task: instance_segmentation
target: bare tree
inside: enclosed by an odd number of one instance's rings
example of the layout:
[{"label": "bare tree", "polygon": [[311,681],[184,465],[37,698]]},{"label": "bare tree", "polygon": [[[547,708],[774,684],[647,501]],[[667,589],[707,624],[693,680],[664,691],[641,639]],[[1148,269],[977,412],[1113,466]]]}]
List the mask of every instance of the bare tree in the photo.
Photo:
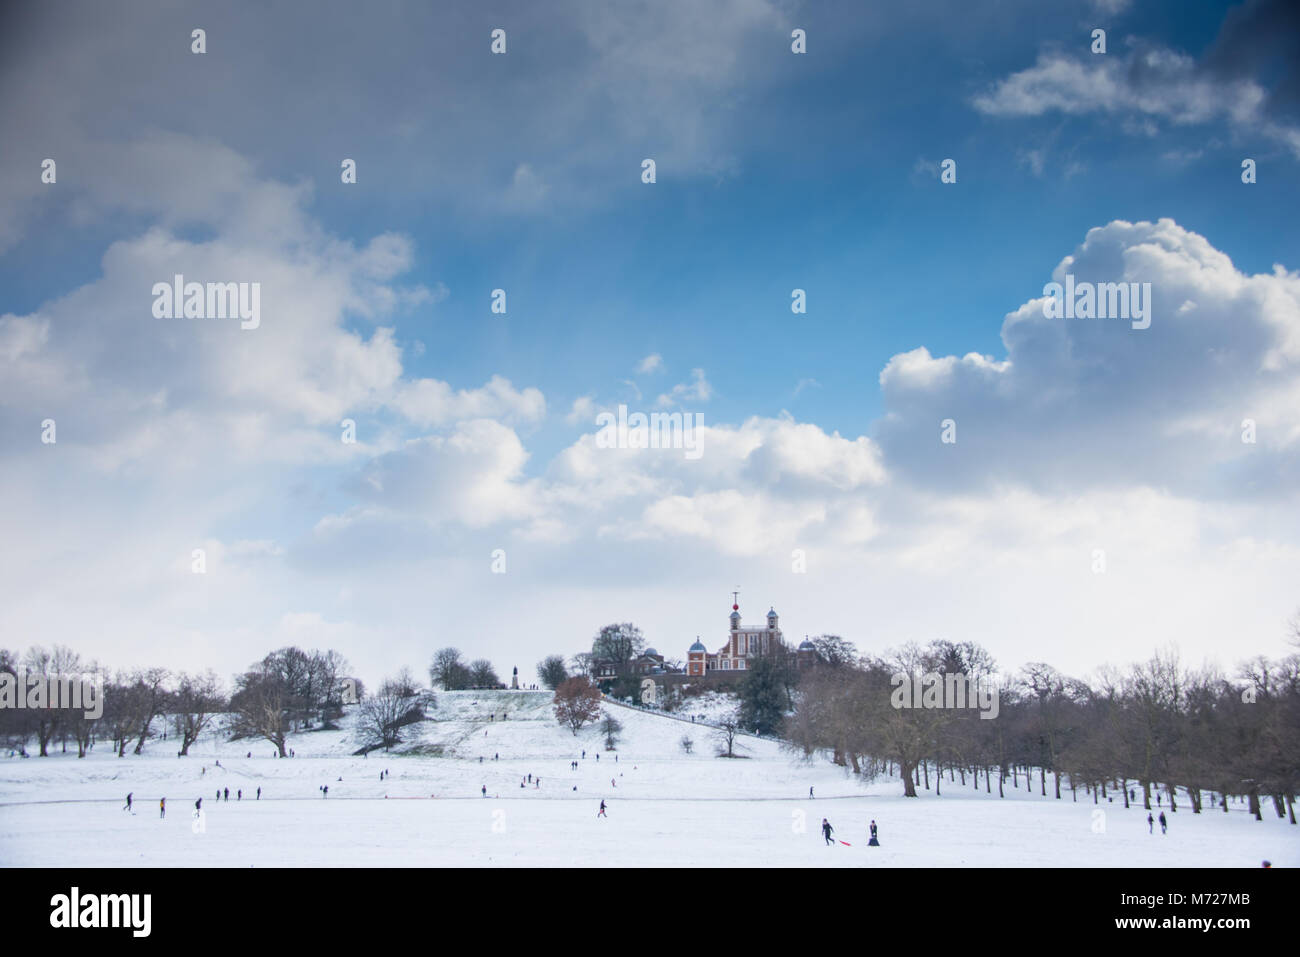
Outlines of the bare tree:
[{"label": "bare tree", "polygon": [[722,717],[718,724],[716,734],[718,745],[717,753],[719,757],[735,758],[734,749],[735,739],[741,728],[740,718],[738,710],[734,709]]},{"label": "bare tree", "polygon": [[188,755],[188,749],[212,723],[217,714],[223,710],[226,704],[222,692],[220,681],[214,672],[210,671],[194,675],[180,673],[173,697],[174,721],[175,731],[181,740],[180,755]]},{"label": "bare tree", "polygon": [[230,703],[235,716],[234,731],[236,737],[255,736],[264,738],[275,745],[281,758],[287,756],[285,744],[292,719],[292,699],[285,676],[277,667],[274,656],[270,656],[236,679],[237,690]]},{"label": "bare tree", "polygon": [[501,682],[491,662],[486,659],[478,659],[469,664],[470,682],[471,687],[486,688],[497,688]]},{"label": "bare tree", "polygon": [[133,753],[139,755],[147,738],[151,737],[153,721],[164,713],[167,695],[164,685],[168,678],[167,668],[154,667],[137,671],[134,676],[133,700],[135,704],[136,732],[137,742]]},{"label": "bare tree", "polygon": [[404,692],[408,690],[401,681],[386,680],[380,686],[377,692],[368,696],[359,707],[358,729],[366,742],[367,748],[383,747],[386,752],[391,746],[400,742],[400,729],[402,720],[409,709],[411,695]]},{"label": "bare tree", "polygon": [[605,737],[605,750],[615,750],[618,737],[623,729],[622,724],[610,713],[606,711],[600,725],[600,729]]},{"label": "bare tree", "polygon": [[543,687],[552,691],[559,687],[569,676],[563,657],[558,655],[550,655],[537,664],[537,675]]},{"label": "bare tree", "polygon": [[562,725],[569,728],[575,736],[582,727],[598,718],[601,711],[601,695],[597,686],[587,676],[578,676],[567,680],[555,691],[554,708],[557,720]]},{"label": "bare tree", "polygon": [[470,668],[462,661],[461,652],[452,646],[440,650],[435,653],[430,666],[430,685],[436,685],[447,691],[462,690],[469,687],[471,683]]}]

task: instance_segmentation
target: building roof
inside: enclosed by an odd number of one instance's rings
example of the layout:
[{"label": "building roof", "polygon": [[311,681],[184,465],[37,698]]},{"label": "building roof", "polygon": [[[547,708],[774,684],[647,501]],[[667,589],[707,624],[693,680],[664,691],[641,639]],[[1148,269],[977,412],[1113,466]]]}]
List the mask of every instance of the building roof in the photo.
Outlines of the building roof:
[{"label": "building roof", "polygon": [[706,647],[697,639],[690,647],[689,652],[707,652]]}]

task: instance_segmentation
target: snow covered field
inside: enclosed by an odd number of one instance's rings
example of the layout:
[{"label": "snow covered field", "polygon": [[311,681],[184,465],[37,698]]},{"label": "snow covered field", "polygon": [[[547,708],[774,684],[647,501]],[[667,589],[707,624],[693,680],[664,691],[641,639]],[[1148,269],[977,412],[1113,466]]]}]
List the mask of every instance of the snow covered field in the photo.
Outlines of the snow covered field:
[{"label": "snow covered field", "polygon": [[[879,780],[865,788],[825,759],[806,764],[769,741],[740,737],[743,761],[716,758],[712,729],[624,708],[612,709],[624,726],[615,761],[593,727],[575,737],[553,721],[549,692],[440,693],[430,721],[408,729],[399,753],[352,756],[359,743],[348,729],[293,735],[295,758],[276,759],[270,744],[207,736],[181,760],[167,741],[149,742],[143,755],[118,759],[101,747],[83,760],[57,753],[47,759],[0,759],[0,863],[9,866],[726,866],[1219,866],[1300,865],[1300,830],[1275,817],[1269,805],[1258,823],[1239,805],[1194,815],[1186,805],[1170,817],[1169,835],[1147,834],[1146,811],[1084,799],[1054,801],[1021,789],[1003,800],[944,779],[942,797],[903,798],[897,780]],[[818,829],[826,816],[844,843],[826,847]],[[881,848],[865,847],[869,820],[880,825]],[[678,746],[683,733],[694,738],[695,752],[686,756]],[[197,830],[192,805],[201,796],[205,815]],[[122,810],[126,792],[134,792],[135,814]],[[608,819],[595,817],[601,798],[608,802]],[[214,802],[217,789],[230,788],[230,801]],[[167,797],[168,815],[160,821],[157,800]],[[540,786],[519,784],[528,773],[541,778]]]}]

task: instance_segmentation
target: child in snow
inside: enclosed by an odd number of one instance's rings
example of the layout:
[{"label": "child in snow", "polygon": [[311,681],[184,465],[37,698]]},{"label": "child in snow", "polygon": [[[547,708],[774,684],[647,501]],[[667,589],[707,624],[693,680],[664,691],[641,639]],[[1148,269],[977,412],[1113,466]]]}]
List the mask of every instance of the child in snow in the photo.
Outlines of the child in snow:
[{"label": "child in snow", "polygon": [[606,812],[606,804],[602,798],[599,808],[598,817],[607,817]]},{"label": "child in snow", "polygon": [[834,844],[831,836],[834,830],[825,817],[822,823],[822,831],[827,845]]}]

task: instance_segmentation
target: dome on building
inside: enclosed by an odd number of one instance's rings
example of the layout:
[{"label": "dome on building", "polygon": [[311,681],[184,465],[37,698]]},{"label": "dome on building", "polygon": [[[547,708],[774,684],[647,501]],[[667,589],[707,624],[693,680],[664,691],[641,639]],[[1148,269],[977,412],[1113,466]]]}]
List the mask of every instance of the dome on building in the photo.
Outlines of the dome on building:
[{"label": "dome on building", "polygon": [[805,651],[815,651],[815,647],[811,641],[806,639],[798,646],[798,651],[802,652]]},{"label": "dome on building", "polygon": [[652,647],[646,648],[643,654],[647,656],[658,656],[658,652]]},{"label": "dome on building", "polygon": [[739,620],[741,616],[737,610],[733,610],[730,616],[731,620]]},{"label": "dome on building", "polygon": [[773,608],[770,608],[768,613],[768,617],[777,617],[777,613],[775,612]]},{"label": "dome on building", "polygon": [[706,647],[697,639],[690,647],[689,651],[692,653],[707,653]]}]

